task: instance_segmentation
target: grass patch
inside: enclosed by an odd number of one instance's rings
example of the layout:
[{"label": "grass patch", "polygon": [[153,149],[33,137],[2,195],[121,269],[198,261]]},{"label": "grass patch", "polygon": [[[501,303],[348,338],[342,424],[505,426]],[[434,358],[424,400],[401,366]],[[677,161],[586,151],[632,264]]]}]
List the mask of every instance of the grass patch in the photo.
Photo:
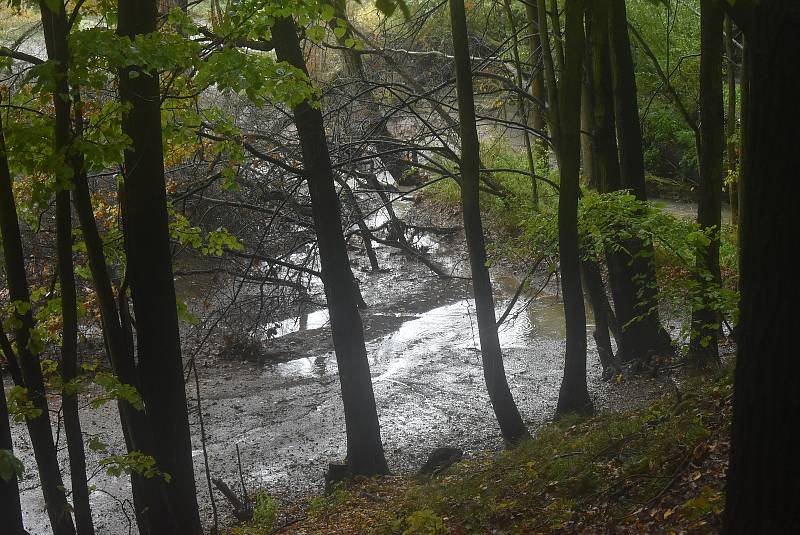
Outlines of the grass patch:
[{"label": "grass patch", "polygon": [[[406,476],[356,480],[330,494],[297,505],[282,516],[292,524],[276,533],[319,534],[353,534],[370,533],[388,535],[494,533],[512,534],[549,533],[712,533],[718,528],[724,500],[724,479],[727,462],[732,383],[731,369],[727,366],[715,376],[689,380],[679,390],[637,410],[585,418],[570,417],[544,427],[533,439],[512,450],[465,460],[431,480]],[[256,525],[238,528],[239,535],[263,533]]]}]

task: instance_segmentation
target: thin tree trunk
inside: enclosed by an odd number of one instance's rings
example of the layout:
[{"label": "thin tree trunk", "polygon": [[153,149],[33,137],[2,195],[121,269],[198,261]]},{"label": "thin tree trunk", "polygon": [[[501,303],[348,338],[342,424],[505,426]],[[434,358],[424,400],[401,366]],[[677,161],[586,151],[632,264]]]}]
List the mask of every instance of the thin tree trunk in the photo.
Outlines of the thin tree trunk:
[{"label": "thin tree trunk", "polygon": [[[539,102],[530,107],[530,123],[534,129],[540,132],[544,132],[545,126],[545,112],[544,108],[546,97],[542,60],[542,45],[538,20],[538,11],[534,1],[524,1],[528,25],[527,29],[528,33],[529,59],[531,66],[531,85],[530,89],[531,95]],[[546,143],[538,138],[533,138],[533,154],[534,166],[538,165],[539,160],[546,157],[548,153],[548,148]],[[534,208],[538,208],[539,202],[538,182],[536,178],[531,178],[532,197]]]},{"label": "thin tree trunk", "polygon": [[[358,310],[355,295],[351,290],[353,278],[342,230],[339,202],[334,185],[334,179],[321,110],[306,101],[293,107],[294,119],[300,139],[310,195],[322,266],[322,277],[331,320],[331,327],[341,384],[347,436],[347,462],[351,473],[363,475],[386,474],[388,470],[381,441],[379,424],[365,345],[363,326]],[[285,18],[276,20],[272,32],[277,58],[307,73],[296,27],[292,19]]]},{"label": "thin tree trunk", "polygon": [[[544,132],[545,126],[545,103],[547,99],[544,86],[544,66],[542,62],[542,41],[539,26],[539,12],[534,1],[525,1],[525,11],[528,21],[528,54],[531,65],[531,94],[538,102],[531,106],[531,127],[540,132]],[[547,158],[548,149],[546,141],[534,137],[533,142],[533,163],[538,166],[541,159]],[[539,188],[537,179],[531,176],[531,191],[534,207],[539,207]]]},{"label": "thin tree trunk", "polygon": [[[31,350],[29,343],[34,325],[32,310],[28,309],[24,311],[19,309],[15,312],[18,358],[22,376],[30,401],[41,414],[26,420],[38,468],[43,496],[54,535],[75,535],[75,530],[67,501],[52,434],[44,381],[38,353]],[[0,233],[3,237],[3,248],[6,279],[10,302],[30,307],[30,297],[24,263],[24,255],[12,186],[12,180],[8,164],[2,122],[0,117]]]},{"label": "thin tree trunk", "polygon": [[86,471],[86,459],[80,420],[77,394],[69,391],[69,384],[77,375],[78,366],[77,357],[77,315],[74,270],[72,262],[72,236],[71,209],[68,189],[56,193],[56,209],[58,268],[61,291],[61,306],[63,323],[60,367],[63,382],[66,387],[62,394],[62,407],[64,427],[68,447],[73,506],[75,514],[76,528],[78,535],[94,533]]},{"label": "thin tree trunk", "polygon": [[586,380],[586,320],[581,279],[577,217],[578,213],[580,162],[580,120],[581,76],[584,57],[585,40],[583,24],[584,16],[584,0],[567,0],[565,7],[565,69],[562,74],[562,82],[559,89],[561,118],[559,143],[561,182],[558,213],[559,251],[561,282],[565,312],[566,338],[565,371],[559,394],[557,414],[591,411],[592,402],[589,397]]},{"label": "thin tree trunk", "polygon": [[365,249],[366,255],[370,263],[371,270],[376,273],[380,268],[376,254],[372,245],[371,233],[362,210],[354,193],[345,179],[336,180],[344,191],[354,215]]},{"label": "thin tree trunk", "polygon": [[583,259],[581,263],[583,283],[593,312],[595,327],[593,335],[603,370],[603,376],[607,377],[616,370],[613,348],[611,342],[610,331],[611,327],[608,315],[608,299],[605,289],[600,266],[596,261]]},{"label": "thin tree trunk", "polygon": [[[523,132],[527,161],[532,183],[532,201],[534,210],[538,210],[538,190],[536,186],[536,169],[535,158],[531,136],[527,129],[530,116],[528,112],[528,101],[521,92],[518,97],[518,105],[520,117],[520,121],[526,128]],[[519,88],[524,88],[523,67],[520,55],[518,32],[514,18],[510,0],[503,0],[506,16],[512,36],[512,55],[514,62],[516,73],[516,83]]]},{"label": "thin tree trunk", "polygon": [[800,361],[797,357],[796,336],[797,323],[796,304],[800,296],[796,282],[797,200],[800,195],[800,175],[794,155],[800,145],[797,62],[800,52],[797,30],[800,26],[800,4],[792,0],[775,0],[740,4],[746,15],[734,19],[746,35],[746,76],[749,81],[743,182],[746,188],[740,216],[741,252],[738,354],[736,364],[730,458],[722,533],[726,535],[775,534],[795,533],[800,522],[800,460],[798,456],[795,423],[800,412],[800,398],[797,394],[797,379],[800,374]]},{"label": "thin tree trunk", "polygon": [[513,398],[506,377],[496,323],[492,286],[486,262],[486,254],[479,202],[480,149],[476,125],[472,79],[465,10],[463,0],[449,0],[454,50],[461,139],[461,194],[465,234],[469,253],[483,368],[488,394],[503,436],[508,443],[516,443],[529,435]]},{"label": "thin tree trunk", "polygon": [[[0,476],[0,519],[2,519],[4,530],[8,530],[9,535],[21,535],[26,534],[23,523],[17,475],[12,473],[11,478],[7,480]],[[4,451],[13,455],[13,445],[7,404],[6,400],[2,368],[0,368],[0,451]],[[3,350],[4,358],[9,362],[16,357]]]},{"label": "thin tree trunk", "polygon": [[593,133],[595,129],[593,105],[594,83],[594,74],[592,66],[593,49],[589,42],[593,32],[594,25],[592,10],[587,8],[585,15],[585,28],[587,43],[584,48],[583,75],[582,79],[583,83],[581,94],[581,120],[580,124],[581,134],[581,158],[583,183],[590,188],[597,189],[597,181],[595,175],[595,165],[593,147]]},{"label": "thin tree trunk", "polygon": [[560,76],[563,75],[565,68],[565,54],[562,36],[562,31],[558,6],[558,0],[550,0],[550,8],[549,13],[551,21],[551,32],[554,42],[554,48],[555,66]]},{"label": "thin tree trunk", "polygon": [[724,146],[724,122],[722,80],[723,11],[713,0],[701,0],[700,114],[701,138],[699,159],[700,165],[700,185],[698,189],[698,206],[697,221],[701,229],[710,234],[710,244],[698,249],[696,261],[699,289],[702,293],[701,299],[696,299],[692,312],[689,353],[696,365],[703,366],[711,359],[718,359],[718,335],[720,324],[719,312],[713,309],[713,298],[707,294],[721,284],[719,257],[719,235],[721,227],[721,200]]},{"label": "thin tree trunk", "polygon": [[[62,334],[61,355],[61,374],[65,387],[77,374],[77,302],[72,249],[72,218],[70,200],[72,177],[63,171],[56,174],[56,226],[58,275],[61,291]],[[55,121],[54,130],[54,153],[67,160],[60,169],[69,170],[69,152],[71,148],[71,104],[68,75],[69,59],[67,16],[63,5],[54,13],[45,2],[40,2],[40,9],[48,57],[55,65],[56,80],[53,96]],[[87,480],[86,459],[78,407],[77,394],[65,388],[62,394],[62,409],[68,449],[75,525],[78,535],[93,535],[94,531]]]},{"label": "thin tree trunk", "polygon": [[537,0],[538,17],[539,25],[539,33],[542,45],[541,50],[543,65],[544,78],[547,96],[547,121],[551,137],[556,145],[560,137],[560,132],[559,128],[560,118],[558,87],[553,60],[553,56],[550,44],[547,22],[547,14],[545,0]]},{"label": "thin tree trunk", "polygon": [[[197,499],[186,397],[167,215],[161,122],[159,77],[146,66],[132,66],[119,71],[119,97],[131,107],[123,116],[122,131],[132,140],[124,155],[124,227],[127,267],[136,322],[138,369],[142,394],[154,433],[155,458],[160,469],[172,476],[166,488],[175,517],[184,534],[202,534]],[[120,36],[130,38],[155,32],[158,13],[155,0],[119,0],[119,21],[117,31]]]},{"label": "thin tree trunk", "polygon": [[[610,0],[609,27],[611,63],[614,92],[614,109],[619,146],[621,187],[631,191],[639,201],[646,201],[642,139],[633,62],[628,31],[625,0]],[[653,262],[654,254],[652,244],[644,244],[641,240],[634,238],[624,244],[631,255],[627,262],[632,273],[630,278],[635,281],[635,303],[618,303],[616,299],[618,321],[627,333],[629,355],[625,358],[644,358],[650,353],[671,352],[671,338],[661,324],[658,309],[658,286]],[[632,309],[630,317],[625,313]]]},{"label": "thin tree trunk", "polygon": [[[737,173],[737,159],[736,150],[737,146],[736,137],[737,112],[736,99],[737,90],[736,85],[736,64],[734,60],[734,43],[732,18],[725,16],[725,40],[727,63],[726,76],[728,93],[727,98],[727,113],[725,134],[726,138],[727,159],[727,168],[729,177]],[[731,212],[731,224],[735,227],[738,222],[738,200],[737,183],[734,179],[728,185],[728,195]]]}]

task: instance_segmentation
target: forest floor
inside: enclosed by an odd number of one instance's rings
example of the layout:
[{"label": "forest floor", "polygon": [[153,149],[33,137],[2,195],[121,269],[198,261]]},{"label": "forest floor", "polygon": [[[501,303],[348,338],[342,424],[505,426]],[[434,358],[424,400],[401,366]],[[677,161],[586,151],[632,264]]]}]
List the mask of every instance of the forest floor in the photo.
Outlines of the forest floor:
[{"label": "forest floor", "polygon": [[675,391],[627,412],[604,412],[589,418],[569,418],[543,426],[532,439],[511,450],[473,455],[432,477],[405,475],[356,480],[340,486],[327,495],[298,501],[281,510],[277,518],[256,509],[256,517],[262,521],[233,529],[233,535],[294,534],[393,534],[412,535],[517,533],[522,534],[662,534],[716,533],[720,524],[729,446],[728,433],[731,418],[732,366],[730,362],[709,377],[684,377]]}]

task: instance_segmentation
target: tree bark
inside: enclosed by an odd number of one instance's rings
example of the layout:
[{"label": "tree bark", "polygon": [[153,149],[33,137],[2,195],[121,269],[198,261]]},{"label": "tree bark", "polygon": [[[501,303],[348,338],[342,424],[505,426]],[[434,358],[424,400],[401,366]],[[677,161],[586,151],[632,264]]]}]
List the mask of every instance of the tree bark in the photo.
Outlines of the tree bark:
[{"label": "tree bark", "polygon": [[[21,535],[26,534],[24,529],[17,475],[13,473],[9,480],[5,480],[0,475],[0,516],[3,520],[4,529],[9,530],[9,535]],[[0,368],[0,451],[5,450],[13,455],[13,446],[8,409],[6,400],[2,368]],[[3,350],[4,358],[10,362],[15,356]]]},{"label": "tree bark", "polygon": [[555,72],[552,50],[550,44],[545,0],[537,0],[537,4],[539,28],[539,34],[542,45],[541,50],[543,66],[543,74],[546,90],[546,110],[547,122],[551,137],[556,145],[560,137],[560,131],[559,127],[560,119],[558,88]]},{"label": "tree bark", "polygon": [[[72,249],[72,218],[70,200],[72,178],[68,173],[72,138],[70,110],[71,102],[68,72],[70,57],[68,45],[68,27],[65,7],[61,5],[59,11],[52,11],[45,2],[40,2],[41,17],[48,57],[54,64],[56,77],[53,99],[55,120],[54,131],[54,153],[65,160],[56,176],[56,241],[58,274],[61,292],[62,335],[61,354],[61,374],[65,387],[77,374],[77,301]],[[63,390],[62,395],[62,408],[69,459],[75,525],[78,535],[94,535],[94,529],[89,498],[85,452],[78,408],[77,394]]]},{"label": "tree bark", "polygon": [[[28,391],[28,396],[34,407],[42,413],[26,420],[39,472],[43,496],[54,535],[75,535],[75,529],[66,498],[52,434],[49,411],[43,375],[38,355],[29,345],[34,324],[32,311],[29,307],[27,311],[17,310],[15,317],[18,326],[15,330],[19,364],[24,384]],[[3,237],[3,248],[7,286],[10,302],[30,306],[30,297],[24,263],[24,255],[12,186],[12,180],[8,164],[2,122],[0,117],[0,233]]]},{"label": "tree bark", "polygon": [[601,272],[600,265],[596,261],[583,259],[581,265],[583,282],[594,316],[595,327],[593,335],[605,377],[616,369],[615,360],[610,334],[611,327],[608,312],[608,300]]},{"label": "tree bark", "polygon": [[581,279],[577,217],[578,208],[580,165],[580,122],[581,76],[584,57],[585,41],[583,24],[584,16],[584,0],[567,0],[565,7],[565,68],[559,90],[561,118],[559,144],[561,178],[558,213],[559,254],[566,327],[566,347],[564,375],[560,389],[556,414],[591,411],[592,402],[589,397],[586,380],[586,320]]},{"label": "tree bark", "polygon": [[[622,189],[627,189],[641,201],[647,201],[645,186],[643,149],[634,69],[627,24],[625,0],[611,0],[609,16],[609,39],[614,100],[614,109],[620,156],[620,184]],[[640,239],[632,239],[623,244],[631,254],[625,263],[630,269],[632,275],[619,274],[622,280],[630,279],[634,281],[634,303],[616,301],[618,322],[626,333],[629,353],[626,358],[644,358],[651,352],[662,353],[671,351],[671,338],[661,324],[658,309],[658,286],[653,261],[654,254],[652,244],[644,244]]]},{"label": "tree bark", "polygon": [[[542,44],[537,7],[533,1],[524,1],[528,25],[528,30],[529,61],[531,65],[531,94],[541,105],[535,104],[530,107],[530,123],[535,130],[543,132],[545,128],[545,111],[543,107],[546,100],[546,96],[544,80],[544,67],[542,63]],[[538,165],[539,159],[547,157],[548,148],[546,143],[536,137],[532,145],[534,164]],[[534,207],[538,207],[539,200],[538,185],[536,178],[532,176],[532,196]]]},{"label": "tree bark", "polygon": [[713,309],[713,298],[708,294],[721,284],[719,257],[721,218],[721,200],[724,146],[724,122],[722,80],[723,12],[714,0],[701,0],[700,126],[700,184],[698,190],[698,208],[697,221],[701,229],[711,235],[709,245],[698,248],[696,262],[698,288],[702,294],[694,306],[692,312],[689,353],[696,365],[703,366],[711,359],[718,359],[718,334],[720,326],[719,312]]},{"label": "tree bark", "polygon": [[797,62],[800,52],[797,30],[800,25],[800,4],[792,0],[774,0],[740,5],[749,17],[734,20],[746,33],[746,76],[749,81],[743,176],[746,193],[742,198],[741,217],[740,314],[730,458],[722,534],[729,535],[793,533],[800,524],[800,459],[797,455],[794,423],[800,410],[796,384],[800,369],[796,348],[796,303],[800,296],[796,283],[797,199],[800,194],[800,177],[794,156],[800,143],[800,107],[797,102],[798,87]]},{"label": "tree bark", "polygon": [[370,264],[371,271],[376,272],[380,269],[376,253],[372,245],[371,232],[365,218],[354,192],[345,179],[337,180],[345,194],[352,211],[355,222],[359,229],[366,255]]},{"label": "tree bark", "polygon": [[[72,162],[74,182],[73,201],[79,220],[86,249],[86,253],[100,312],[106,349],[112,370],[122,383],[132,386],[141,392],[134,356],[134,348],[129,346],[127,338],[121,324],[104,251],[104,244],[98,230],[92,205],[83,154],[74,153]],[[169,534],[178,529],[166,492],[164,481],[160,478],[145,478],[132,473],[131,480],[133,499],[138,526],[141,534]],[[136,450],[154,457],[154,443],[153,432],[146,412],[135,409],[128,401],[118,400],[117,406],[128,453]],[[74,107],[76,136],[81,136],[83,131],[83,114],[81,100],[76,97]]]},{"label": "tree bark", "polygon": [[[358,310],[356,297],[352,289],[353,279],[343,235],[339,203],[334,186],[334,179],[321,110],[306,101],[293,107],[294,119],[300,139],[306,176],[311,197],[314,222],[318,240],[322,270],[322,277],[331,320],[331,326],[341,385],[347,436],[347,464],[353,474],[365,475],[386,474],[388,470],[384,454],[366,350],[362,323]],[[294,20],[283,18],[276,21],[272,31],[277,58],[307,73]]]},{"label": "tree bark", "polygon": [[[119,94],[121,101],[131,106],[123,116],[122,131],[132,140],[124,155],[124,231],[128,273],[136,322],[138,369],[142,394],[154,434],[154,452],[159,468],[172,476],[166,488],[177,522],[184,534],[202,534],[196,494],[180,339],[172,265],[166,201],[160,105],[159,76],[145,65],[135,65],[119,71]],[[117,31],[120,36],[130,38],[155,32],[158,14],[155,0],[119,0],[119,21]]]},{"label": "tree bark", "polygon": [[593,146],[593,133],[595,129],[593,104],[594,84],[595,86],[592,56],[594,52],[590,42],[594,27],[593,10],[587,6],[585,13],[585,20],[586,44],[584,48],[583,75],[582,79],[583,83],[581,94],[581,111],[580,128],[582,176],[583,182],[589,188],[597,189],[597,182],[595,174],[595,164]]},{"label": "tree bark", "polygon": [[529,435],[513,398],[507,381],[497,329],[492,286],[486,262],[486,254],[479,202],[479,184],[480,176],[479,143],[476,124],[472,78],[465,10],[463,0],[449,0],[456,72],[456,83],[460,124],[461,154],[460,158],[461,182],[461,197],[465,232],[470,261],[484,376],[490,400],[504,439],[513,445]]},{"label": "tree bark", "polygon": [[[727,111],[725,135],[726,136],[727,168],[729,176],[737,174],[738,166],[736,150],[737,146],[736,137],[737,114],[736,97],[737,93],[736,80],[736,64],[734,60],[734,39],[732,18],[725,16],[725,46],[727,61],[726,77],[728,93],[727,98]],[[738,202],[737,181],[733,180],[728,185],[728,196],[731,213],[731,225],[736,226],[738,222]]]},{"label": "tree bark", "polygon": [[[531,175],[532,187],[532,203],[534,210],[538,211],[538,191],[536,175],[536,166],[533,142],[530,134],[527,128],[531,115],[528,111],[528,101],[523,93],[518,94],[518,105],[520,117],[520,122],[526,127],[523,133],[525,145],[528,168]],[[511,0],[503,0],[506,15],[511,33],[512,49],[512,55],[514,62],[516,73],[516,83],[519,88],[524,88],[523,69],[523,65],[521,59],[518,32],[511,4]]]}]

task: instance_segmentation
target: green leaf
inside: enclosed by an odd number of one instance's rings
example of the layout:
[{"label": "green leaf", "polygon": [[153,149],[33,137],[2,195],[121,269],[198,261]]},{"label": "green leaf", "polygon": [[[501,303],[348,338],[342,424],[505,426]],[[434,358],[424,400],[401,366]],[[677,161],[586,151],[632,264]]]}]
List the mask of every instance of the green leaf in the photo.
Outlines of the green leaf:
[{"label": "green leaf", "polygon": [[24,466],[20,460],[14,456],[12,451],[4,449],[0,449],[0,479],[6,481],[10,481],[14,478],[21,478],[24,472]]}]

